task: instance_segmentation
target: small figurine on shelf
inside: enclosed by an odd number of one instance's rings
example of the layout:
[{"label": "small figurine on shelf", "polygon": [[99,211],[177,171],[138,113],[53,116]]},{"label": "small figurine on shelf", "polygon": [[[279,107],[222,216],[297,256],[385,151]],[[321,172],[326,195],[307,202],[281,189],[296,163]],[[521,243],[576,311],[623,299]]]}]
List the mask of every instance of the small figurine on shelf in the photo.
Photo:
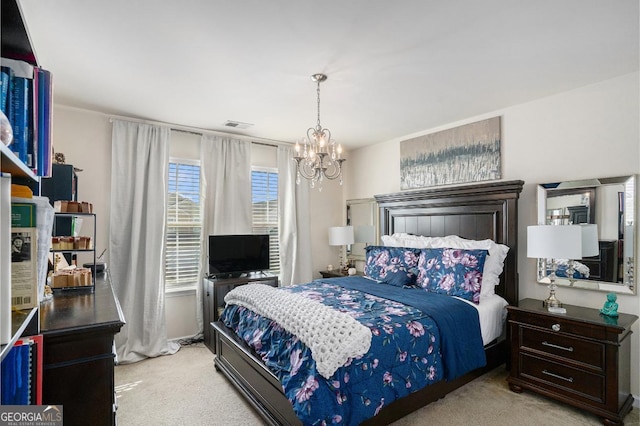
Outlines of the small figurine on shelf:
[{"label": "small figurine on shelf", "polygon": [[54,156],[53,160],[54,164],[66,164],[65,161],[65,154],[60,152],[54,152]]},{"label": "small figurine on shelf", "polygon": [[603,308],[600,311],[601,314],[612,317],[618,317],[618,304],[616,303],[617,297],[615,293],[607,293],[607,300],[604,304]]}]

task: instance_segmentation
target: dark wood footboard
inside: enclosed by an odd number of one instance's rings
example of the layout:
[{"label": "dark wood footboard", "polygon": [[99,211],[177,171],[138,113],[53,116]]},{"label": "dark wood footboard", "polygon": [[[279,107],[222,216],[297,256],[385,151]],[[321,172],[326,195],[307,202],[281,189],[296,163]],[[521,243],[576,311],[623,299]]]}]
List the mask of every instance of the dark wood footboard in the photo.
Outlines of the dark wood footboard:
[{"label": "dark wood footboard", "polygon": [[302,424],[295,414],[290,403],[284,394],[279,381],[274,374],[270,372],[248,346],[243,342],[228,328],[220,322],[210,323],[214,329],[216,350],[215,367],[230,380],[233,385],[243,394],[248,402],[253,406],[269,425],[298,425]]},{"label": "dark wood footboard", "polygon": [[[211,324],[215,332],[216,356],[215,367],[230,380],[269,425],[298,425],[302,424],[295,414],[290,403],[284,394],[278,380],[263,364],[253,351],[228,328],[219,321]],[[486,346],[487,366],[473,371],[451,382],[442,381],[422,389],[394,402],[381,410],[378,415],[362,423],[367,426],[386,425],[401,418],[414,411],[445,396],[445,395],[504,363],[506,355],[506,340]]]}]

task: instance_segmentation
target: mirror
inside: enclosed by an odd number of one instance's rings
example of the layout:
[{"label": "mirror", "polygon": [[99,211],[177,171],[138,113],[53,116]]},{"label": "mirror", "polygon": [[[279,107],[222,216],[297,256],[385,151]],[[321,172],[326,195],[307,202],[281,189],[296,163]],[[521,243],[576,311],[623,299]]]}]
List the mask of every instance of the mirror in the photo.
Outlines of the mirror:
[{"label": "mirror", "polygon": [[378,240],[378,212],[377,203],[374,198],[368,198],[366,199],[355,199],[346,201],[347,215],[347,225],[354,226],[354,244],[347,246],[347,258],[351,260],[365,260],[365,246],[376,244]]},{"label": "mirror", "polygon": [[[567,260],[557,260],[560,265],[555,284],[572,288],[586,289],[627,294],[636,294],[634,279],[635,255],[635,238],[636,177],[632,175],[609,178],[603,178],[542,184],[538,186],[537,200],[538,210],[538,224],[559,225],[582,224],[595,224],[597,227],[599,255],[575,260],[577,270],[573,275],[564,273],[563,264]],[[537,272],[538,283],[549,285],[547,261],[539,258]]]}]

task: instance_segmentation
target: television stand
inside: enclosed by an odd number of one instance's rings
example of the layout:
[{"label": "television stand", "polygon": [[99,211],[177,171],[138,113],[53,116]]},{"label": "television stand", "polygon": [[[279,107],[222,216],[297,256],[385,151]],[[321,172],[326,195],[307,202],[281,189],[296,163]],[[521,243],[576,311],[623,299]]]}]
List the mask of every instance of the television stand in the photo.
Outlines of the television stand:
[{"label": "television stand", "polygon": [[203,332],[205,345],[215,354],[215,341],[214,330],[211,323],[217,321],[225,306],[224,298],[226,294],[234,288],[238,286],[250,283],[258,283],[278,287],[278,276],[273,275],[263,272],[259,273],[243,274],[243,276],[222,278],[218,276],[210,277],[203,278]]}]

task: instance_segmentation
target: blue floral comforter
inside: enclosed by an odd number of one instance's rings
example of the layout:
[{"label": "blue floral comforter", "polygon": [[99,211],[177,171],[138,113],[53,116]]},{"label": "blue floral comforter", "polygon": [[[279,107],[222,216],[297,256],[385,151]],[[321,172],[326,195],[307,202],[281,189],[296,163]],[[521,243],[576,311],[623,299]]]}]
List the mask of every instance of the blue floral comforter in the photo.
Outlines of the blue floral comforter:
[{"label": "blue floral comforter", "polygon": [[[307,284],[280,288],[284,291],[295,292],[348,314],[370,329],[372,333],[371,349],[365,355],[350,360],[328,380],[318,374],[309,348],[277,324],[245,308],[235,305],[227,305],[220,320],[251,346],[280,381],[284,392],[304,425],[320,425],[327,424],[356,425],[378,413],[382,408],[395,400],[443,379],[450,380],[486,363],[481,337],[477,312],[474,308],[452,297],[429,293],[418,289],[405,289],[376,283],[361,277],[318,280]],[[391,300],[395,298],[409,302],[418,299],[437,299],[437,303],[418,301],[424,310],[436,307],[435,312],[425,312],[409,304]],[[449,360],[446,351],[456,352]],[[383,296],[369,293],[382,292]],[[441,326],[450,330],[442,332]],[[450,336],[455,333],[463,336]]]}]

